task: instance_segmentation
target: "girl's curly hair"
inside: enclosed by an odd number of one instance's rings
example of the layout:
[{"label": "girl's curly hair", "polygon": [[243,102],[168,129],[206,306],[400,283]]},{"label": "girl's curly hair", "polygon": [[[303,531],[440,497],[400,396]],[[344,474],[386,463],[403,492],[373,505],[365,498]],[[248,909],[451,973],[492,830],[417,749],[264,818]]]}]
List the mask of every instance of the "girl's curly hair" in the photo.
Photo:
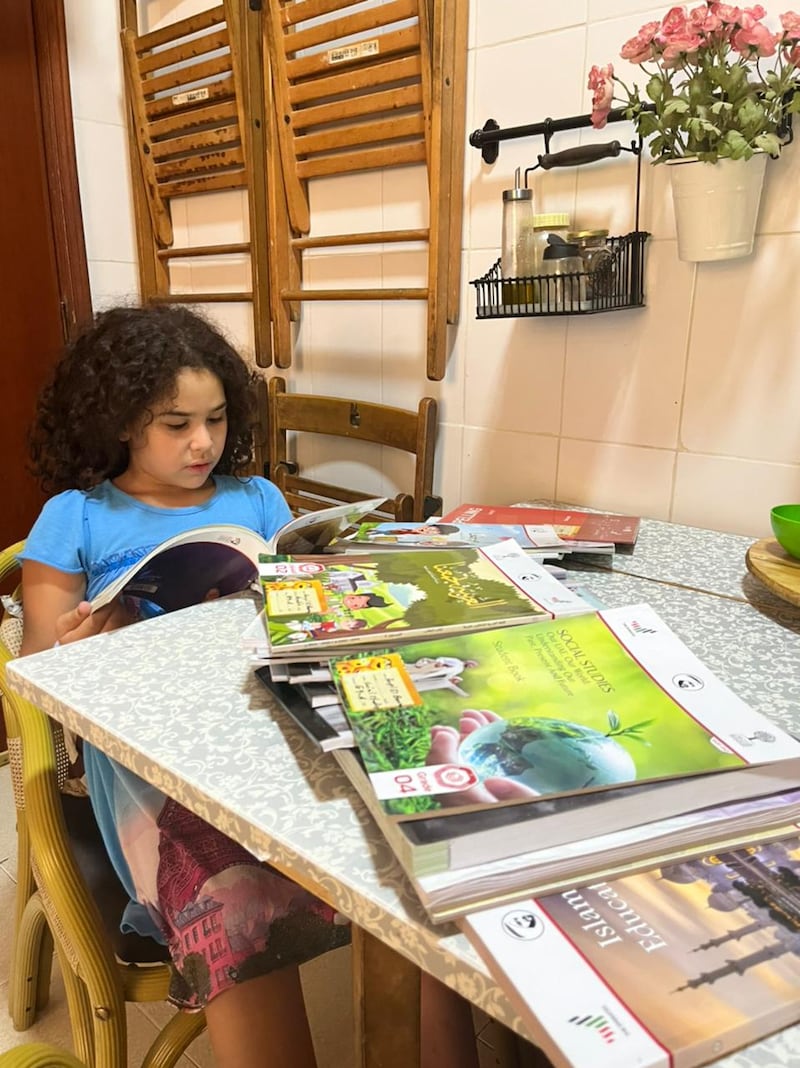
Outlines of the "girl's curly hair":
[{"label": "girl's curly hair", "polygon": [[183,369],[207,370],[217,376],[225,391],[228,427],[225,448],[215,470],[221,474],[240,474],[252,460],[252,432],[254,420],[254,384],[258,378],[214,326],[188,309],[174,305],[155,305],[140,307],[116,307],[97,315],[94,324],[66,348],[39,400],[36,417],[29,436],[33,472],[47,492],[88,488],[122,473],[128,465],[128,447],[119,436],[151,412],[156,403],[174,394],[178,373]]}]

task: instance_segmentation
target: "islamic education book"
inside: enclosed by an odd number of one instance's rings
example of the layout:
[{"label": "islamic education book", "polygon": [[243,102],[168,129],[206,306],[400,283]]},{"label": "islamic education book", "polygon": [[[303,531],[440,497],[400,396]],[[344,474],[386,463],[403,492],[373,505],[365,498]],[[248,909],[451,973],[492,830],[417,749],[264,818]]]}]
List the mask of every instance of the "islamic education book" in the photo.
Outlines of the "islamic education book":
[{"label": "islamic education book", "polygon": [[400,550],[379,552],[372,555],[345,555],[310,558],[261,555],[259,569],[265,608],[262,624],[264,639],[261,643],[251,631],[245,639],[254,655],[318,660],[330,652],[421,638],[431,634],[455,634],[480,628],[510,626],[539,619],[545,620],[593,610],[589,604],[530,557],[512,540],[483,548],[441,549],[411,553]]},{"label": "islamic education book", "polygon": [[612,542],[618,547],[633,546],[637,538],[640,525],[640,517],[571,509],[529,506],[505,507],[465,503],[459,506],[442,517],[441,522],[457,524],[547,524],[553,526],[557,535],[565,540]]},{"label": "islamic education book", "polygon": [[94,611],[121,594],[128,599],[148,602],[156,611],[167,612],[246,589],[257,580],[259,554],[267,553],[300,553],[311,554],[323,551],[332,539],[351,527],[382,504],[385,498],[377,498],[337,506],[295,517],[286,523],[268,540],[248,528],[231,524],[206,525],[178,534],[162,542],[108,586],[91,602]]},{"label": "islamic education book", "polygon": [[747,705],[704,665],[646,604],[526,625],[450,636],[333,660],[334,677],[372,786],[388,818],[408,820],[577,793],[663,779],[683,779],[694,808],[715,803],[717,772],[747,780],[752,767],[788,760],[781,771],[796,774],[800,768],[800,742]]},{"label": "islamic education book", "polygon": [[463,916],[459,923],[522,1018],[531,1037],[558,1068],[697,1068],[800,1020],[800,839],[794,837],[662,866],[618,880],[601,879],[557,893]]}]

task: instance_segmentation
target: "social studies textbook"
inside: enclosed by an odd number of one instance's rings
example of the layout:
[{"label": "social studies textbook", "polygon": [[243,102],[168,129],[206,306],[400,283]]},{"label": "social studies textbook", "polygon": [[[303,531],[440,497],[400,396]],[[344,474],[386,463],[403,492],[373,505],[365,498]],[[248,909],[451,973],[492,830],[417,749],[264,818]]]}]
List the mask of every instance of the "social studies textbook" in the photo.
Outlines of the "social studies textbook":
[{"label": "social studies textbook", "polygon": [[[334,675],[371,783],[387,815],[400,820],[447,814],[495,804],[509,804],[633,783],[685,777],[696,808],[715,802],[714,772],[746,776],[748,767],[789,759],[799,768],[800,742],[747,705],[704,665],[646,604],[528,625],[443,637],[334,661]],[[457,690],[447,684],[456,674]]]},{"label": "social studies textbook", "polygon": [[533,1040],[559,1068],[696,1068],[800,1020],[800,839],[794,837],[657,868],[618,880],[601,879],[554,894],[471,914],[458,922],[520,1014]]},{"label": "social studies textbook", "polygon": [[[489,627],[503,627],[540,619],[546,620],[592,610],[591,606],[510,540],[485,548],[441,549],[408,553],[401,550],[379,552],[371,556],[324,556],[315,558],[260,556],[259,570],[265,605],[266,653],[297,660],[301,649],[309,650],[305,658],[319,659],[329,651],[411,640],[433,634],[451,634]],[[258,645],[250,634],[251,650],[258,654]]]},{"label": "social studies textbook", "polygon": [[566,540],[612,542],[619,547],[632,547],[635,543],[641,522],[640,517],[590,512],[580,510],[530,506],[504,507],[475,504],[462,504],[441,518],[441,522],[456,524],[551,524],[559,536]]}]

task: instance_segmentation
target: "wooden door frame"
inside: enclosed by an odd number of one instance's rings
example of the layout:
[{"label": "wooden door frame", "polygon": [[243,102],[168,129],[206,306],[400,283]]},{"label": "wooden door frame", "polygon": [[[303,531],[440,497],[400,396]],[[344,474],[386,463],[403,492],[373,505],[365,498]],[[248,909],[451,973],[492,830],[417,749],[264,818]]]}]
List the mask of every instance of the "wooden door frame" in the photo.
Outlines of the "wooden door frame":
[{"label": "wooden door frame", "polygon": [[70,340],[92,320],[92,307],[76,159],[63,0],[31,0],[39,94],[39,108],[46,172],[46,181],[60,294],[64,340]]}]

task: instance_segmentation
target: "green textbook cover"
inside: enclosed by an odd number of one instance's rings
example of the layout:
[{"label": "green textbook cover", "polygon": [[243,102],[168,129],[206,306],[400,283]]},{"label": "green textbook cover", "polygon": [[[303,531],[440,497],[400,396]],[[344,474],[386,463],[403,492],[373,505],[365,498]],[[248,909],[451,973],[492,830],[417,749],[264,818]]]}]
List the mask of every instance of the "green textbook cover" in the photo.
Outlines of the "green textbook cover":
[{"label": "green textbook cover", "polygon": [[440,634],[503,626],[591,611],[591,606],[530,557],[513,541],[506,541],[482,548],[439,549],[410,553],[400,550],[375,552],[374,556],[330,555],[318,557],[260,556],[259,571],[265,606],[268,655],[297,658],[298,650],[312,647],[318,659],[325,651],[365,647]]},{"label": "green textbook cover", "polygon": [[386,813],[400,820],[445,815],[493,804],[511,804],[625,784],[690,776],[695,808],[715,801],[714,771],[735,774],[736,770],[800,756],[800,743],[744,703],[705,666],[646,604],[522,626],[458,635],[376,651],[370,656],[334,660],[334,675],[371,783]]}]

